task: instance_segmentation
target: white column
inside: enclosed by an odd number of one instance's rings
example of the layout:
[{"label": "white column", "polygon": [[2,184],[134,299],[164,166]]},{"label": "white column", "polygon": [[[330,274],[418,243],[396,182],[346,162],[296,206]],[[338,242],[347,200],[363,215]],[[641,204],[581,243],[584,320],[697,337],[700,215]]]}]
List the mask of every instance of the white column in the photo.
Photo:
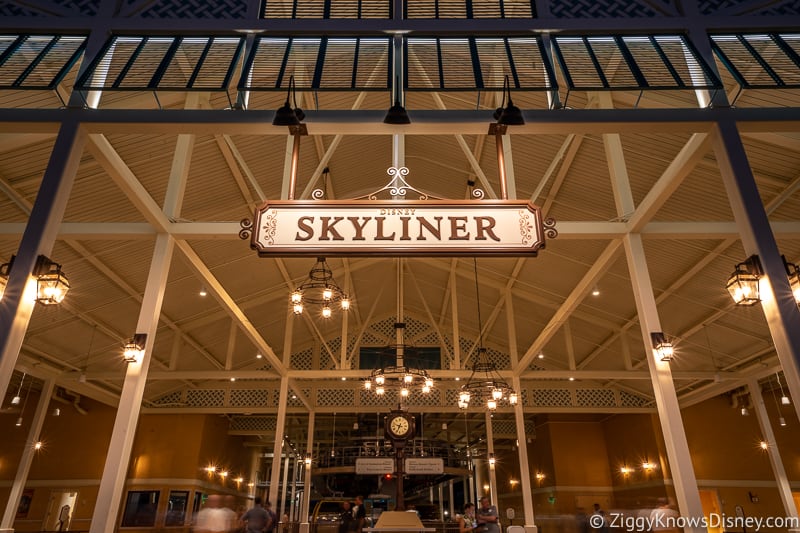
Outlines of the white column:
[{"label": "white column", "polygon": [[290,499],[290,508],[289,512],[290,520],[292,521],[296,520],[296,506],[297,484],[299,475],[300,465],[303,464],[294,457],[294,462],[292,466],[292,487]]},{"label": "white column", "polygon": [[[773,343],[784,373],[791,396],[800,400],[800,310],[795,302],[775,239],[739,134],[733,121],[727,120],[719,122],[713,140],[713,147],[746,256],[754,254],[758,255],[765,274],[760,283],[761,305],[772,337]],[[800,401],[793,401],[795,411],[800,420]]]},{"label": "white column", "polygon": [[169,234],[158,234],[156,241],[147,283],[137,324],[136,331],[131,333],[145,333],[147,337],[145,351],[141,362],[128,363],[117,412],[90,527],[90,533],[108,533],[116,530],[119,510],[145,386],[154,344],[163,297],[174,248],[174,240]]},{"label": "white column", "polygon": [[448,504],[449,515],[452,520],[455,515],[454,498],[454,479],[450,479],[448,482],[449,506]]},{"label": "white column", "polygon": [[[39,254],[50,256],[62,220],[87,137],[85,130],[76,121],[68,120],[62,124],[56,139],[34,204],[24,231],[0,306],[0,399],[5,397],[35,304],[36,283],[32,275]],[[64,270],[69,274],[69,266],[65,265]]]},{"label": "white column", "polygon": [[288,491],[288,481],[289,463],[291,459],[288,453],[284,454],[283,463],[283,472],[282,491],[277,491],[280,495],[280,502],[278,518],[282,520],[285,513],[285,509],[286,495]]},{"label": "white column", "polygon": [[0,526],[0,532],[12,532],[15,518],[19,504],[27,479],[34,456],[39,451],[35,449],[35,443],[39,441],[39,437],[45,419],[47,415],[50,401],[54,387],[54,380],[50,378],[44,381],[31,425],[24,446],[20,460]]},{"label": "white column", "polygon": [[[623,239],[639,320],[659,418],[662,430],[680,514],[685,517],[703,517],[703,512],[699,492],[681,416],[680,409],[669,363],[657,359],[651,341],[651,332],[660,332],[661,328],[655,300],[640,234],[628,234]],[[687,527],[685,531],[698,532],[707,530],[701,527],[691,528]]]},{"label": "white column", "polygon": [[253,483],[252,487],[248,486],[248,494],[250,498],[254,498],[256,494],[257,490],[258,478],[258,473],[261,453],[259,447],[253,450],[251,459],[250,474],[248,483]]},{"label": "white column", "polygon": [[486,462],[489,480],[490,492],[490,500],[494,505],[498,505],[496,470],[490,463],[489,458],[494,454],[492,417],[490,412],[486,410],[485,415],[486,434],[487,442],[487,452],[488,454]]},{"label": "white column", "polygon": [[527,437],[525,433],[525,425],[522,401],[522,392],[520,380],[518,376],[514,376],[513,381],[513,387],[520,394],[520,398],[518,402],[514,407],[518,448],[518,454],[520,469],[520,482],[523,500],[524,520],[524,526],[527,532],[532,533],[537,533],[537,527],[534,522],[534,512],[527,445]]},{"label": "white column", "polygon": [[288,376],[283,376],[281,380],[278,404],[278,410],[275,433],[275,441],[273,449],[273,462],[271,470],[270,483],[268,489],[268,499],[273,500],[279,496],[279,490],[278,490],[280,471],[280,464],[284,439],[285,422],[288,399]]},{"label": "white column", "polygon": [[[308,533],[310,528],[308,520],[309,514],[310,497],[311,489],[311,472],[313,465],[304,467],[303,501],[302,502],[300,516],[299,533]],[[313,440],[315,416],[315,412],[309,412],[308,428],[307,432],[308,436],[306,450],[307,456],[311,456],[313,449]]]},{"label": "white column", "polygon": [[[781,500],[783,504],[786,517],[798,517],[797,509],[793,498],[791,489],[765,405],[761,389],[756,379],[749,379],[748,384],[751,399],[764,440],[767,444],[767,452],[773,471]],[[789,531],[800,531],[796,528]]]}]

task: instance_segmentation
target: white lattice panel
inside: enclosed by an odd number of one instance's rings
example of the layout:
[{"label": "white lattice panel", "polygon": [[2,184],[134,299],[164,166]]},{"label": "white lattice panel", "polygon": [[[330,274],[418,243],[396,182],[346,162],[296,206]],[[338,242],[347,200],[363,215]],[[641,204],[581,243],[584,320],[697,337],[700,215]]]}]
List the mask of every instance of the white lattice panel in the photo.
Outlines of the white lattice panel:
[{"label": "white lattice panel", "polygon": [[224,401],[225,391],[218,389],[196,389],[187,391],[186,402],[187,405],[197,407],[224,407]]},{"label": "white lattice panel", "polygon": [[235,389],[230,391],[230,405],[233,407],[251,407],[267,405],[270,395],[269,391],[261,389]]},{"label": "white lattice panel", "polygon": [[492,348],[487,348],[487,358],[490,363],[494,363],[499,369],[510,368],[510,359],[508,354],[504,353]]},{"label": "white lattice panel", "polygon": [[405,320],[406,327],[405,328],[405,336],[407,343],[419,344],[418,337],[428,331],[429,325],[416,319],[407,317]]},{"label": "white lattice panel", "polygon": [[378,406],[387,407],[396,405],[398,399],[397,394],[390,392],[381,396],[376,395],[374,392],[361,389],[359,398],[361,406]]},{"label": "white lattice panel", "polygon": [[183,403],[182,396],[182,392],[183,391],[179,390],[165,395],[158,399],[153,402],[157,405],[174,405]]},{"label": "white lattice panel", "polygon": [[312,370],[313,352],[312,348],[308,348],[308,349],[292,354],[291,359],[291,367],[295,369],[302,370]]},{"label": "white lattice panel", "polygon": [[567,389],[535,389],[533,392],[533,405],[537,406],[558,407],[570,407],[572,403],[570,391]]},{"label": "white lattice panel", "polygon": [[231,421],[230,426],[230,430],[235,431],[262,431],[264,432],[275,431],[276,427],[276,417],[256,416],[234,416]]},{"label": "white lattice panel", "polygon": [[355,391],[351,389],[318,389],[316,393],[316,406],[327,406],[352,405],[355,397]]},{"label": "white lattice panel", "polygon": [[414,343],[419,346],[440,346],[440,339],[438,335],[435,331],[431,331],[426,335],[418,339],[415,339]]},{"label": "white lattice panel", "polygon": [[332,359],[325,347],[320,347],[320,370],[330,370],[334,368],[334,364]]},{"label": "white lattice panel", "polygon": [[492,419],[492,429],[495,434],[516,434],[516,425],[515,421],[511,420],[500,420]]},{"label": "white lattice panel", "polygon": [[616,403],[613,390],[609,389],[578,389],[576,392],[578,406],[597,407],[615,407]]},{"label": "white lattice panel", "polygon": [[390,317],[383,320],[372,324],[370,327],[372,330],[382,335],[387,339],[392,339],[392,343],[395,338],[395,330],[394,325],[396,322],[396,317]]},{"label": "white lattice panel", "polygon": [[633,394],[623,390],[618,391],[621,408],[622,407],[647,407],[651,404],[650,400],[644,397]]},{"label": "white lattice panel", "polygon": [[[389,341],[385,338],[379,337],[368,331],[364,333],[361,339],[361,346],[379,346],[386,345]],[[390,342],[394,342],[393,340]]]},{"label": "white lattice panel", "polygon": [[412,391],[406,402],[408,405],[421,406],[439,406],[441,396],[439,390],[434,389],[426,395],[419,391]]},{"label": "white lattice panel", "polygon": [[331,352],[338,355],[340,353],[341,345],[341,337],[337,337],[333,339],[332,339],[327,343],[329,348]]},{"label": "white lattice panel", "polygon": [[[295,393],[290,391],[289,395],[288,404],[289,407],[299,407],[303,406],[301,399],[297,397]],[[301,389],[302,394],[307,398],[309,398],[311,393],[311,389]]]}]

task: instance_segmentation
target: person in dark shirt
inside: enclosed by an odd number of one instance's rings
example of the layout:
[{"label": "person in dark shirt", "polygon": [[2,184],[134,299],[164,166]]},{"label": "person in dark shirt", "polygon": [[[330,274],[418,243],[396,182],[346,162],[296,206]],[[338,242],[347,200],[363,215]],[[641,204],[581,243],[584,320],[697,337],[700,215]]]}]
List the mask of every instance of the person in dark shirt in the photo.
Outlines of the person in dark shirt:
[{"label": "person in dark shirt", "polygon": [[339,533],[350,533],[350,532],[354,526],[355,518],[352,511],[350,501],[345,501],[342,505],[342,511],[340,515],[339,526]]}]

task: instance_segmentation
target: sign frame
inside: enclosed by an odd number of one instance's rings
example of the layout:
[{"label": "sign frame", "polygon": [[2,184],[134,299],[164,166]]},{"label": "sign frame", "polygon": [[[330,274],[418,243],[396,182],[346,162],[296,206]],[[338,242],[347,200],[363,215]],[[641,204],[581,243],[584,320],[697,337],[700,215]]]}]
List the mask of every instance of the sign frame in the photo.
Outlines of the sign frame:
[{"label": "sign frame", "polygon": [[[545,236],[552,238],[557,234],[554,228],[555,222],[550,219],[543,221],[540,208],[525,200],[331,200],[303,201],[286,200],[266,201],[256,209],[253,223],[243,220],[240,236],[251,240],[251,248],[257,251],[260,257],[426,257],[443,256],[448,257],[471,256],[537,256],[539,248],[545,248]],[[427,241],[424,245],[417,245],[412,238],[390,240],[364,237],[356,244],[354,239],[347,243],[335,238],[338,230],[325,232],[327,244],[313,239],[314,230],[307,225],[297,229],[297,236],[303,231],[306,238],[298,243],[275,243],[280,215],[293,221],[331,215],[336,209],[371,217],[376,215],[403,218],[404,213],[411,217],[419,211],[433,216],[438,210],[464,214],[453,218],[464,219],[464,224],[470,224],[469,217],[473,217],[475,224],[486,226],[487,213],[501,213],[508,217],[507,211],[516,211],[519,241],[496,244],[458,238],[453,240],[464,241],[463,246],[459,242],[442,247]],[[477,233],[487,241],[486,233],[492,234],[491,229],[477,227]],[[476,231],[476,226],[457,228],[463,232]],[[351,224],[345,228],[351,228],[355,223],[345,220],[340,220]],[[450,220],[451,232],[456,223]]]}]

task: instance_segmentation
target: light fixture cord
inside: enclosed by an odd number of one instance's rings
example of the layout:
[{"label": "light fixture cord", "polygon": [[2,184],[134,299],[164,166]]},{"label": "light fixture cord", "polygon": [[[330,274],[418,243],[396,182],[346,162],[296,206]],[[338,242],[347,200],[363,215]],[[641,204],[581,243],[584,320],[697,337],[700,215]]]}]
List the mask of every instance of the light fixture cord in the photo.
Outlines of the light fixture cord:
[{"label": "light fixture cord", "polygon": [[21,392],[24,382],[25,376],[26,378],[26,373],[23,373],[22,378],[21,378],[17,394],[18,397],[21,396]]},{"label": "light fixture cord", "polygon": [[[776,396],[774,387],[770,387],[774,402],[776,406],[776,410],[780,417],[780,406],[779,404]],[[776,371],[776,378],[778,377],[778,373]],[[778,378],[778,383],[780,386],[780,382]]]},{"label": "light fixture cord", "polygon": [[780,379],[780,373],[778,372],[776,372],[776,377],[778,384],[780,388],[782,397],[785,396]]},{"label": "light fixture cord", "polygon": [[85,359],[83,370],[84,372],[87,371],[90,358],[90,354],[92,349],[97,327],[96,323],[93,328],[91,336],[90,335],[90,340]]},{"label": "light fixture cord", "polygon": [[711,347],[710,339],[708,331],[708,326],[704,324],[704,329],[707,345],[712,363],[714,367],[715,372],[719,370]]},{"label": "light fixture cord", "polygon": [[479,325],[478,342],[479,346],[478,353],[475,361],[479,361],[483,351],[483,339],[482,318],[481,313],[480,298],[478,278],[477,261],[475,257],[473,257],[474,274],[477,305],[477,316]]}]

